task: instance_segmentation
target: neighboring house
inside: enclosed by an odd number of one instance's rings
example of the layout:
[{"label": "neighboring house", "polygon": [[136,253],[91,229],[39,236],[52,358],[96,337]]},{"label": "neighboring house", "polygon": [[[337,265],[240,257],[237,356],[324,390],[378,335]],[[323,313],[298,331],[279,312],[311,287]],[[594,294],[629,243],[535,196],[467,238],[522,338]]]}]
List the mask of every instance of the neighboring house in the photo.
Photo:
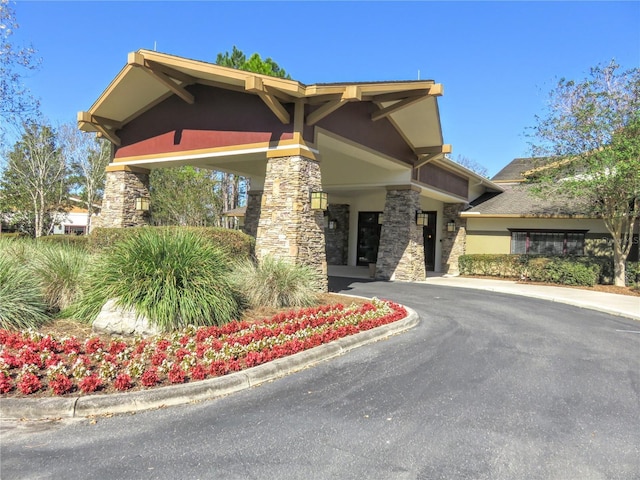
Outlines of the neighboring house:
[{"label": "neighboring house", "polygon": [[[85,202],[79,198],[71,196],[69,199],[72,205],[70,209],[66,212],[58,214],[55,220],[52,234],[82,235],[86,234],[89,211],[86,208]],[[99,215],[93,212],[91,222],[93,228],[93,223]],[[94,204],[94,209],[100,210],[100,205]]]},{"label": "neighboring house", "polygon": [[246,211],[246,207],[239,207],[234,209],[223,212],[222,216],[223,222],[223,227],[231,229],[243,229],[244,227]]},{"label": "neighboring house", "polygon": [[[84,206],[86,203],[79,198],[73,196],[68,198],[72,206],[65,212],[56,213],[53,223],[53,227],[50,233],[55,235],[60,234],[65,234],[84,235],[87,228],[88,211]],[[16,230],[10,227],[14,214],[8,213],[0,214],[0,232],[11,232]],[[97,214],[92,214],[92,222],[97,218]],[[101,206],[97,204],[93,207],[99,210]]]},{"label": "neighboring house", "polygon": [[[535,159],[527,158],[519,158],[514,160],[493,177],[492,182],[502,187],[505,191],[498,193],[487,193],[472,201],[468,209],[461,212],[460,217],[465,223],[466,246],[465,252],[469,254],[480,254],[485,253],[498,254],[521,253],[551,255],[612,255],[611,237],[602,219],[590,217],[584,213],[589,211],[577,201],[536,196],[531,192],[532,185],[525,183],[525,173],[535,168]],[[638,236],[636,233],[629,259],[635,262],[638,258]]]}]

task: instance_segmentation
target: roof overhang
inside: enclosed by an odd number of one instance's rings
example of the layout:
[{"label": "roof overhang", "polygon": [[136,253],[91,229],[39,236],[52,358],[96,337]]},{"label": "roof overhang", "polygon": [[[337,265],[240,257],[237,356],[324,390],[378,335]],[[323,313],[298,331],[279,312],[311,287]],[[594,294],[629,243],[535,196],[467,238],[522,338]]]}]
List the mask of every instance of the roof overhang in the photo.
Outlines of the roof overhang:
[{"label": "roof overhang", "polygon": [[[129,53],[127,63],[89,109],[78,113],[78,125],[81,130],[96,133],[117,145],[121,145],[117,131],[129,122],[174,94],[185,102],[192,103],[197,101],[187,88],[191,84],[202,84],[257,95],[283,124],[296,123],[293,128],[299,132],[304,125],[313,125],[349,102],[369,101],[377,107],[371,114],[371,120],[375,122],[387,118],[417,155],[418,159],[435,156],[440,157],[451,151],[450,146],[443,143],[437,98],[443,94],[443,86],[431,80],[352,83],[340,83],[305,85],[297,81],[268,76],[147,50]],[[295,111],[304,111],[304,104],[316,106],[303,117],[290,114],[285,104],[296,104]]]}]

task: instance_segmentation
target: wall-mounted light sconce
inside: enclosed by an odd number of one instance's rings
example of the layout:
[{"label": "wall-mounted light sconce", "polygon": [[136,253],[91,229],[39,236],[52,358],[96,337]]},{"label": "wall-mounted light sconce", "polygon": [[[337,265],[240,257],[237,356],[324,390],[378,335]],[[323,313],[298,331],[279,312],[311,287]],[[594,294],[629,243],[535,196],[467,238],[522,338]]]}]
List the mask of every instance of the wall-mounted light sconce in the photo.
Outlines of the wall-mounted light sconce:
[{"label": "wall-mounted light sconce", "polygon": [[416,225],[421,226],[427,226],[428,224],[428,213],[418,210],[416,213]]},{"label": "wall-mounted light sconce", "polygon": [[327,210],[328,204],[328,193],[321,191],[310,191],[311,209],[314,210],[323,210],[323,211]]},{"label": "wall-mounted light sconce", "polygon": [[149,211],[150,207],[150,199],[147,197],[136,197],[135,200],[135,209],[138,211],[142,211],[144,212]]},{"label": "wall-mounted light sconce", "polygon": [[384,215],[383,213],[379,213],[378,216],[378,224],[381,225],[384,223]]},{"label": "wall-mounted light sconce", "polygon": [[449,232],[455,232],[456,228],[456,225],[454,220],[450,220],[446,225],[448,233]]},{"label": "wall-mounted light sconce", "polygon": [[336,230],[337,226],[337,221],[334,219],[330,219],[328,225],[329,230]]}]

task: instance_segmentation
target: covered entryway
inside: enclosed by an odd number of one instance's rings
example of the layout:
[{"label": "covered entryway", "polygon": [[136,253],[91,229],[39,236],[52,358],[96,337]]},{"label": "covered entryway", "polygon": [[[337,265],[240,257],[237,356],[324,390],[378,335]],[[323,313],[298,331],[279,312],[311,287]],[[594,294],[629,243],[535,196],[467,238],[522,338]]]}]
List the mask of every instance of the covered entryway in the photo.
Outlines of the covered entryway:
[{"label": "covered entryway", "polygon": [[[310,266],[326,277],[328,257],[324,239],[331,235],[340,237],[331,255],[335,262],[353,265],[373,259],[380,279],[418,280],[425,278],[423,236],[416,226],[416,213],[433,202],[467,202],[473,174],[443,156],[452,149],[443,143],[437,101],[443,86],[431,80],[306,85],[292,80],[281,79],[146,50],[130,53],[126,65],[88,110],[77,115],[80,129],[106,137],[113,145],[113,158],[107,169],[107,182],[100,222],[101,226],[122,227],[144,225],[149,217],[135,206],[148,196],[148,174],[154,168],[189,165],[243,175],[252,179],[243,230],[256,237],[257,259],[270,255]],[[378,252],[359,247],[360,212],[383,212],[385,222],[378,228],[373,218],[367,225],[368,232],[379,237]],[[329,205],[339,206],[341,213],[332,213]]]}]

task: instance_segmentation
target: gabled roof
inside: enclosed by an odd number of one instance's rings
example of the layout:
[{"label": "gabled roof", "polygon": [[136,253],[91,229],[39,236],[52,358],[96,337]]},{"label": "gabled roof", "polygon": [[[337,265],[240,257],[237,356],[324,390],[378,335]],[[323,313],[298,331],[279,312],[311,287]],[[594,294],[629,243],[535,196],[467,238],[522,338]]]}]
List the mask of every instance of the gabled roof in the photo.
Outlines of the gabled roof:
[{"label": "gabled roof", "polygon": [[520,182],[525,181],[524,173],[534,168],[535,168],[537,158],[516,158],[500,170],[492,179],[495,182],[505,183]]},{"label": "gabled roof", "polygon": [[348,102],[369,101],[378,107],[371,114],[372,121],[387,117],[418,156],[446,153],[451,147],[443,144],[437,99],[443,92],[442,85],[431,80],[353,83],[335,83],[307,85],[297,81],[267,76],[167,54],[145,50],[129,53],[127,63],[87,112],[78,113],[78,122],[80,130],[96,132],[118,146],[120,140],[117,131],[124,125],[172,95],[176,95],[189,104],[197,101],[186,87],[196,83],[258,95],[284,125],[293,122],[290,113],[283,105],[302,102],[318,107],[304,118],[305,125],[313,125]]},{"label": "gabled roof", "polygon": [[541,197],[534,194],[532,190],[535,187],[531,184],[519,184],[507,187],[503,193],[487,193],[470,203],[470,208],[461,213],[461,216],[473,218],[478,217],[554,217],[559,218],[588,217],[586,206],[579,201],[562,198],[556,198],[551,196]]}]

